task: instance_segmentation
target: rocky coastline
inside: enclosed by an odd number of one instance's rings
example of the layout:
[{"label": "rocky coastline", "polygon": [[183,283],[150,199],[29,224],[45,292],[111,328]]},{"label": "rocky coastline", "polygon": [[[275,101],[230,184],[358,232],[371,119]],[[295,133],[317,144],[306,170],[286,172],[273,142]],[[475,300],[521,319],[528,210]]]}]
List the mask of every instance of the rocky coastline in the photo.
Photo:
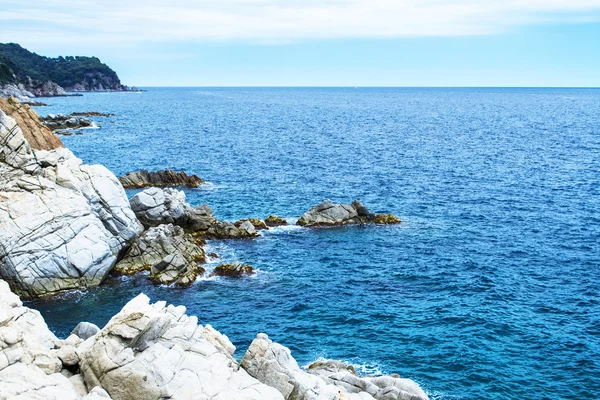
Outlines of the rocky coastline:
[{"label": "rocky coastline", "polygon": [[135,172],[131,172],[118,178],[124,188],[130,189],[133,188],[158,187],[183,186],[194,188],[207,183],[195,174],[188,175],[183,171],[178,172],[168,169],[154,172],[150,172],[146,170],[142,170]]},{"label": "rocky coastline", "polygon": [[[259,333],[239,364],[234,357],[235,348],[227,338],[209,325],[200,326],[196,317],[187,316],[185,307],[158,302],[153,304],[142,294],[133,299],[101,329],[87,323],[80,324],[69,338],[60,340],[51,333],[39,313],[24,306],[18,296],[35,297],[52,295],[63,291],[101,284],[109,273],[125,275],[145,273],[152,283],[187,287],[207,271],[202,267],[207,257],[203,248],[206,240],[252,239],[260,235],[259,231],[287,224],[286,220],[271,215],[264,220],[248,218],[233,223],[216,219],[208,205],[193,207],[186,202],[185,193],[173,188],[148,187],[128,200],[122,183],[102,165],[86,165],[72,154],[28,106],[0,98],[0,282],[0,398],[47,399],[289,399],[418,400],[429,398],[415,382],[398,376],[360,377],[353,368],[339,361],[320,362],[307,369],[300,368],[288,349]],[[401,221],[388,214],[371,214],[358,200],[349,206],[325,201],[302,215],[299,224],[308,227],[371,223],[395,224]],[[255,273],[249,264],[223,262],[212,274],[228,278],[239,278]]]}]

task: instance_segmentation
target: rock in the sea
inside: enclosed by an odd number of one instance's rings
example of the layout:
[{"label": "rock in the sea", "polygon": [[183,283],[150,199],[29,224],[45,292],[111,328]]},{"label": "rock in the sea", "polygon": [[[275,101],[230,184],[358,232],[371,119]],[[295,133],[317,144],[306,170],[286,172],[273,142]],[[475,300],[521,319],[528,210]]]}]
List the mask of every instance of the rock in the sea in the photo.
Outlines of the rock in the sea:
[{"label": "rock in the sea", "polygon": [[175,283],[179,285],[186,286],[194,282],[198,275],[204,273],[204,269],[197,264],[206,262],[204,251],[196,242],[194,238],[180,227],[169,224],[150,228],[138,238],[134,240],[122,259],[116,265],[113,271],[125,275],[132,275],[147,270],[151,272],[149,277],[154,283],[168,284]]},{"label": "rock in the sea", "polygon": [[284,219],[275,215],[270,215],[264,220],[265,224],[269,227],[283,226],[288,225],[288,222]]},{"label": "rock in the sea", "polygon": [[198,237],[209,239],[229,239],[250,238],[258,236],[253,225],[247,221],[241,224],[239,228],[229,222],[219,221],[213,216],[211,208],[207,205],[192,207],[186,202],[185,192],[170,188],[162,189],[153,187],[144,190],[131,198],[130,203],[132,209],[141,223],[146,227],[153,227],[163,224],[174,224],[194,233]]},{"label": "rock in the sea", "polygon": [[206,182],[196,175],[188,175],[183,171],[178,172],[167,169],[154,172],[150,172],[143,170],[136,172],[131,172],[119,178],[124,188],[164,187],[173,186],[183,186],[195,188]]},{"label": "rock in the sea", "polygon": [[70,334],[75,335],[83,340],[86,340],[91,337],[98,333],[100,329],[97,325],[87,322],[80,322],[73,330]]},{"label": "rock in the sea", "polygon": [[165,302],[150,304],[148,297],[142,294],[132,300],[92,339],[86,341],[78,349],[81,372],[88,387],[102,386],[114,400],[165,399],[266,400],[281,400],[282,396],[277,390],[259,382],[238,366],[232,355],[235,348],[227,338],[210,327],[199,326],[197,318],[187,316],[185,307],[167,306]]},{"label": "rock in the sea", "polygon": [[429,398],[416,382],[406,378],[402,378],[396,374],[385,376],[373,376],[359,377],[354,366],[335,360],[326,360],[312,363],[308,368],[308,373],[316,375],[323,378],[327,383],[339,387],[344,387],[348,392],[353,393],[367,392],[374,398],[378,400],[425,400]]},{"label": "rock in the sea", "polygon": [[40,121],[49,128],[57,133],[63,132],[61,131],[66,130],[77,130],[77,129],[93,127],[94,125],[92,121],[86,118],[71,115],[55,114],[50,114],[45,117],[41,117]]},{"label": "rock in the sea", "polygon": [[57,348],[60,342],[50,331],[39,312],[23,306],[21,300],[10,291],[8,284],[0,279],[0,399],[37,399],[60,400],[74,400],[82,398],[70,382],[68,378],[60,373],[63,367]]},{"label": "rock in the sea", "polygon": [[247,264],[242,264],[238,262],[236,262],[229,264],[222,264],[216,267],[211,274],[211,276],[239,277],[252,275],[254,272],[254,268]]},{"label": "rock in the sea", "polygon": [[164,224],[174,224],[192,231],[207,231],[217,220],[212,216],[212,211],[208,205],[202,205],[193,209],[186,201],[186,197],[184,192],[172,188],[162,189],[153,187],[144,190],[132,197],[130,201],[131,207],[140,221],[146,228],[158,226]]},{"label": "rock in the sea", "polygon": [[297,225],[308,227],[325,226],[335,226],[351,224],[376,223],[377,224],[396,224],[401,222],[398,218],[391,214],[376,214],[370,213],[368,209],[356,199],[351,205],[335,204],[330,200],[326,200],[312,208],[303,214],[297,222]]},{"label": "rock in the sea", "polygon": [[240,226],[246,222],[248,222],[252,225],[255,230],[268,230],[268,227],[265,221],[255,218],[247,218],[249,219],[244,219],[236,221],[234,225],[239,228]]},{"label": "rock in the sea", "polygon": [[301,369],[287,348],[270,340],[265,334],[259,334],[253,342],[244,356],[240,364],[249,374],[262,382],[279,390],[286,400],[306,399],[323,400],[337,400],[341,399],[356,400],[428,400],[428,396],[414,381],[389,376],[377,377],[357,377],[355,370],[339,362],[334,361],[315,364],[306,372]]},{"label": "rock in the sea", "polygon": [[[101,165],[86,166],[67,149],[59,148],[50,151],[33,149],[14,120],[0,110],[0,215],[0,277],[8,282],[16,293],[28,296],[39,296],[55,293],[62,290],[96,285],[101,282],[116,262],[118,254],[140,233],[142,229],[129,205],[125,192],[115,176]],[[42,130],[33,130],[29,133],[37,139],[46,133]]]}]

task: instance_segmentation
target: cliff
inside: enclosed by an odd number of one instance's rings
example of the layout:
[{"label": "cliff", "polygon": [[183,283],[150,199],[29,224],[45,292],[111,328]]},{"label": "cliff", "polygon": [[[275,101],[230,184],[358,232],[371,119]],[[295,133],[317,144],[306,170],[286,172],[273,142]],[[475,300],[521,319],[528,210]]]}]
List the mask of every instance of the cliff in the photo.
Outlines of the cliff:
[{"label": "cliff", "polygon": [[22,131],[23,135],[31,147],[36,150],[51,150],[64,147],[60,139],[55,135],[51,131],[47,126],[41,123],[36,113],[27,105],[23,105],[11,97],[7,99],[0,98],[0,110],[2,110],[10,117],[14,119]]},{"label": "cliff", "polygon": [[130,90],[127,86],[122,85],[117,73],[97,58],[93,57],[72,56],[52,58],[38,55],[14,43],[0,44],[0,95],[3,90],[14,96],[16,90],[20,91],[24,97],[39,96],[61,96],[70,91],[126,91]]}]

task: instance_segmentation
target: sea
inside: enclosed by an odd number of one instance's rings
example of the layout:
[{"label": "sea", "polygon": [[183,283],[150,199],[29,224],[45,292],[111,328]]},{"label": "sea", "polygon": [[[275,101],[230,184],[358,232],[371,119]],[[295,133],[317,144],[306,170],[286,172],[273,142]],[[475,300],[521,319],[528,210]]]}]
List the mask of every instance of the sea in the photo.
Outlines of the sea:
[{"label": "sea", "polygon": [[[197,189],[183,189],[191,205],[210,204],[217,218],[232,221],[248,217],[264,218],[273,213],[287,219],[291,225],[265,231],[256,240],[210,241],[205,251],[218,253],[221,258],[206,265],[208,271],[221,262],[239,261],[253,265],[258,272],[248,279],[202,278],[186,289],[151,285],[144,276],[108,279],[104,285],[25,303],[39,310],[58,337],[65,337],[83,319],[102,326],[128,301],[140,293],[187,308],[187,312],[227,335],[235,345],[238,360],[259,331],[289,348],[301,366],[319,359],[336,359],[355,364],[361,374],[397,374],[417,381],[433,399],[600,399],[600,89],[499,88],[148,88],[142,93],[85,93],[83,97],[48,98],[48,106],[35,108],[40,114],[94,111],[115,114],[110,117],[92,117],[98,126],[61,139],[84,163],[105,165],[118,176],[131,171],[169,168],[197,174],[209,183]],[[374,212],[396,214],[404,223],[392,226],[372,225],[317,229],[295,227],[294,222],[303,212],[326,199],[347,205],[357,198]]]}]

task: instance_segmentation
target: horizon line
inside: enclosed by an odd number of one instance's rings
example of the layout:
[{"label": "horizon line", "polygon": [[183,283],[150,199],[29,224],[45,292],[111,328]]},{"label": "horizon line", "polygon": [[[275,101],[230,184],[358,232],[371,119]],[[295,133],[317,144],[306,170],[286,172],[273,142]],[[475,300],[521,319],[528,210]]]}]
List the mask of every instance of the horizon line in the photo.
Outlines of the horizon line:
[{"label": "horizon line", "polygon": [[373,85],[188,85],[132,85],[128,87],[149,88],[351,88],[426,88],[454,88],[458,89],[463,88],[478,89],[476,88],[487,89],[573,89],[600,89],[600,86],[490,86],[480,86],[476,85],[470,86],[466,85],[462,86],[443,85],[433,86],[429,86],[417,85],[413,86],[405,85],[393,85],[389,86]]}]

